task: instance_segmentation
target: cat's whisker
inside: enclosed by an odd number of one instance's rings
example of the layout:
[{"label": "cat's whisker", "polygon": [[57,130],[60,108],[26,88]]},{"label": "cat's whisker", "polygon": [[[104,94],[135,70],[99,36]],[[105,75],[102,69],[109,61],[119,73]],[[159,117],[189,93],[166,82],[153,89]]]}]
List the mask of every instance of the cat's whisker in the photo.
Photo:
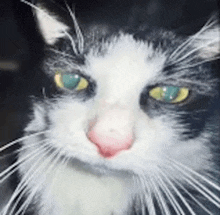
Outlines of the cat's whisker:
[{"label": "cat's whisker", "polygon": [[5,152],[4,154],[0,156],[0,160],[4,160],[7,159],[7,158],[12,156],[12,154],[17,154],[15,152],[11,152],[6,154]]},{"label": "cat's whisker", "polygon": [[147,206],[147,208],[149,212],[150,215],[156,215],[156,211],[155,206],[153,202],[153,197],[151,189],[151,187],[146,181],[144,177],[142,180],[146,187],[147,187],[148,195],[145,194],[145,200],[147,203],[148,208]]},{"label": "cat's whisker", "polygon": [[70,40],[72,49],[75,54],[78,55],[79,54],[77,48],[76,49],[76,44],[74,40],[71,35],[67,32],[65,31],[64,33],[68,38]]},{"label": "cat's whisker", "polygon": [[33,134],[27,135],[13,141],[8,143],[0,148],[0,152],[1,152],[9,148],[14,145],[27,139],[33,137],[44,134],[48,132],[50,132],[50,130],[45,130],[47,131],[41,131]]},{"label": "cat's whisker", "polygon": [[[6,180],[15,172],[16,172],[20,164],[24,163],[29,160],[28,159],[33,157],[34,156],[38,156],[38,154],[42,151],[40,150],[45,148],[45,146],[43,145],[40,147],[38,147],[37,151],[34,151],[28,154],[28,155],[17,161],[11,165],[6,169],[0,173],[0,184],[4,182]],[[43,141],[41,141],[41,143],[45,142],[45,140]],[[21,149],[25,150],[24,148]]]},{"label": "cat's whisker", "polygon": [[163,194],[161,190],[160,191],[160,186],[159,186],[157,181],[154,179],[157,179],[153,176],[149,178],[149,181],[152,186],[154,195],[157,201],[162,213],[166,215],[171,215],[170,211],[166,202]]},{"label": "cat's whisker", "polygon": [[[73,70],[77,69],[79,70],[81,69],[79,65],[77,65],[72,59],[70,62],[66,59],[62,58],[59,58],[60,63],[63,63],[64,65],[68,65],[70,69],[75,69]],[[50,68],[54,68],[55,72],[56,71],[58,70],[58,72],[60,68],[58,67],[57,69],[57,65],[54,65],[55,63],[52,64],[47,62],[46,65]]]},{"label": "cat's whisker", "polygon": [[185,59],[189,57],[194,54],[196,54],[194,53],[202,49],[203,48],[207,47],[209,45],[216,44],[219,40],[220,39],[215,39],[217,40],[214,40],[208,43],[206,43],[200,46],[195,48],[188,52],[183,56],[179,58],[175,61],[174,60],[173,64],[177,64],[181,62]]},{"label": "cat's whisker", "polygon": [[[45,158],[48,156],[41,155],[50,151],[51,151],[52,148],[51,147],[47,147],[47,150],[43,149],[40,151],[39,149],[39,155],[35,155],[38,156],[38,157],[33,166],[27,171],[22,179],[19,183],[15,190],[14,191],[8,202],[5,207],[5,209],[6,213],[2,215],[6,215],[8,211],[13,204],[13,200],[14,202],[15,200],[25,188],[32,179],[34,178],[35,174],[37,174],[40,169],[40,167],[44,165],[42,162],[43,158]],[[41,162],[41,165],[38,164],[40,164]],[[45,147],[46,149],[46,146]],[[33,156],[32,157],[33,159]]]},{"label": "cat's whisker", "polygon": [[[183,210],[180,206],[176,199],[175,198],[173,194],[167,185],[161,177],[157,176],[155,176],[160,183],[161,187],[162,187],[164,192],[168,199],[171,205],[175,211],[177,215],[183,215],[185,214]],[[171,180],[170,183],[172,183]],[[165,174],[164,172],[163,174]]]},{"label": "cat's whisker", "polygon": [[160,174],[163,175],[164,179],[166,182],[172,189],[180,199],[184,205],[185,205],[188,210],[192,215],[196,215],[196,214],[192,208],[188,203],[181,193],[171,181],[168,176],[161,171],[160,170]]},{"label": "cat's whisker", "polygon": [[[22,211],[22,214],[20,215],[23,215],[27,209],[31,202],[35,196],[40,187],[42,186],[43,182],[42,182],[37,185],[34,190],[32,190],[30,194],[28,196],[24,203],[20,206],[19,210],[17,211],[15,215],[19,215]],[[48,164],[49,165],[44,168],[45,170],[45,175],[46,175],[54,169],[58,163],[61,158],[62,157],[58,155],[60,154],[58,150],[57,150],[53,152],[54,153],[50,155],[50,159],[52,162]],[[18,200],[17,201],[18,204],[24,194],[26,193],[25,188],[21,194],[20,195],[20,199]],[[36,174],[35,172],[34,174]]]},{"label": "cat's whisker", "polygon": [[214,61],[220,59],[220,56],[215,57],[204,60],[197,62],[199,63],[190,64],[186,66],[182,67],[181,66],[176,69],[181,70],[192,68],[203,64],[205,64],[203,63]]},{"label": "cat's whisker", "polygon": [[[179,63],[181,66],[183,64],[184,65],[188,64],[192,62],[197,59],[198,59],[197,56],[194,55],[192,56],[188,58],[187,58]],[[179,64],[178,67],[179,69]],[[175,61],[175,63],[176,63],[176,62]]]},{"label": "cat's whisker", "polygon": [[53,48],[50,47],[49,50],[55,53],[63,56],[63,57],[67,57],[73,59],[75,59],[73,56],[64,52],[62,52]]},{"label": "cat's whisker", "polygon": [[184,191],[196,204],[200,206],[200,208],[202,208],[205,212],[206,210],[207,214],[212,215],[214,214],[210,211],[197,199],[187,190],[188,189],[183,186],[185,185],[183,185],[177,181],[174,182],[179,186],[177,187],[180,187],[183,191],[184,189]]},{"label": "cat's whisker", "polygon": [[78,46],[80,54],[82,54],[84,50],[84,38],[80,28],[76,19],[75,15],[72,11],[67,3],[65,1],[66,5],[66,6],[68,10],[74,24],[75,29],[74,27],[77,36]]},{"label": "cat's whisker", "polygon": [[200,180],[205,182],[212,187],[218,191],[220,191],[220,186],[213,182],[203,175],[202,175],[194,170],[179,162],[173,159],[169,158],[166,159],[170,160],[171,164],[175,167],[179,169],[178,170],[184,173],[187,171],[188,172],[192,174],[193,175],[197,176]]},{"label": "cat's whisker", "polygon": [[208,200],[215,205],[220,208],[220,198],[207,188],[207,187],[197,180],[191,175],[184,171],[180,168],[177,169],[183,174],[181,175],[185,176],[184,179],[185,181],[206,198]]},{"label": "cat's whisker", "polygon": [[[195,35],[188,38],[190,39],[188,39],[175,49],[169,57],[169,59],[173,60],[178,59],[178,58],[190,45],[191,44],[197,39],[199,35],[200,35],[208,29],[215,25],[216,23],[216,21],[213,21],[211,18],[203,27],[200,31],[195,34],[193,34]],[[174,61],[175,62],[171,64],[173,64],[176,62]]]},{"label": "cat's whisker", "polygon": [[[139,183],[137,183],[139,187],[141,185],[142,189],[141,190],[143,191],[143,195],[142,193],[138,195],[140,199],[141,207],[140,205],[142,212],[143,215],[147,214],[146,213],[145,211],[145,207],[146,205],[148,209],[148,206],[149,208],[148,201],[146,201],[146,189],[149,193],[149,188],[147,187],[145,181],[143,180],[145,179],[141,177],[143,176],[138,176],[137,181],[141,183],[140,184],[139,186]],[[149,198],[148,196],[147,198]]]}]

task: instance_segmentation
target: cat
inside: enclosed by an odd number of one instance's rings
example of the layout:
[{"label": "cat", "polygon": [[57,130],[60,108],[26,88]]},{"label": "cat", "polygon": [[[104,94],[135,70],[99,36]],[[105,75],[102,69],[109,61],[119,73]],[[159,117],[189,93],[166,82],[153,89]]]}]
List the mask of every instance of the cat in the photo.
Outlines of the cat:
[{"label": "cat", "polygon": [[45,43],[45,53],[43,62],[35,71],[31,84],[40,90],[29,98],[32,106],[28,124],[24,127],[24,136],[0,148],[1,152],[16,145],[17,158],[0,176],[1,181],[7,180],[15,171],[18,182],[12,194],[2,210],[1,215],[49,215],[186,215],[219,214],[220,206],[219,159],[220,155],[218,110],[219,106],[219,85],[217,61],[220,51],[219,26],[217,18],[211,18],[203,28],[192,36],[180,36],[171,31],[142,26],[138,29],[122,28],[91,24],[92,26],[80,25],[71,9],[67,6],[68,13],[71,18],[72,25],[67,22],[41,3],[35,5],[22,0],[33,8],[37,24]]}]

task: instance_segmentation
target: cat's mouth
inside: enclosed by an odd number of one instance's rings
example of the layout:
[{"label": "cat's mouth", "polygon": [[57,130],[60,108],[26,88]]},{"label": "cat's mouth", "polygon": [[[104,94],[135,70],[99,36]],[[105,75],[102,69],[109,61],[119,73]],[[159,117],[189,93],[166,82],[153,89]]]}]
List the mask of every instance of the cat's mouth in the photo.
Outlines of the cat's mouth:
[{"label": "cat's mouth", "polygon": [[124,176],[131,177],[131,175],[134,175],[134,172],[130,169],[125,168],[121,166],[121,168],[116,168],[116,164],[114,164],[105,159],[100,160],[96,162],[92,162],[92,163],[87,161],[83,161],[79,159],[75,158],[71,159],[70,159],[68,164],[71,168],[86,172],[92,174],[98,175],[99,176],[108,175],[120,177]]}]

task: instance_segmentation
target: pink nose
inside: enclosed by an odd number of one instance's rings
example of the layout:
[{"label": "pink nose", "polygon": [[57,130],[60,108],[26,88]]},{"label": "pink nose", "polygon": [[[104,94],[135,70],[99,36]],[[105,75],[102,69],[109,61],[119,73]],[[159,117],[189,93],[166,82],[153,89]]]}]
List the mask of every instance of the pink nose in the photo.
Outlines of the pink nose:
[{"label": "pink nose", "polygon": [[100,154],[104,157],[111,157],[123,150],[129,149],[131,146],[133,142],[133,139],[132,134],[121,135],[117,133],[117,131],[106,133],[105,132],[101,134],[96,131],[93,129],[91,129],[88,133],[88,137],[92,143],[93,142],[98,147],[99,151]]}]

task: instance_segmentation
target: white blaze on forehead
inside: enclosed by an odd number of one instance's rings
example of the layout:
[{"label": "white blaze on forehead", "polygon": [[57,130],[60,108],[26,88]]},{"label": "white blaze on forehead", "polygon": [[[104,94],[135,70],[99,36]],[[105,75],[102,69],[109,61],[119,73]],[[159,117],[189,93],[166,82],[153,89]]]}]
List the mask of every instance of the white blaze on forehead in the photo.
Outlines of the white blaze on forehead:
[{"label": "white blaze on forehead", "polygon": [[102,56],[98,56],[94,54],[94,51],[88,55],[88,61],[90,62],[90,66],[89,71],[91,72],[91,76],[94,77],[97,82],[99,88],[98,93],[102,93],[106,100],[107,99],[116,101],[125,98],[129,99],[140,94],[140,92],[149,82],[155,78],[162,69],[166,58],[164,54],[157,52],[156,54],[152,47],[152,46],[143,42],[138,42],[133,39],[131,35],[123,35],[117,40],[116,40],[109,45],[107,53]]}]

